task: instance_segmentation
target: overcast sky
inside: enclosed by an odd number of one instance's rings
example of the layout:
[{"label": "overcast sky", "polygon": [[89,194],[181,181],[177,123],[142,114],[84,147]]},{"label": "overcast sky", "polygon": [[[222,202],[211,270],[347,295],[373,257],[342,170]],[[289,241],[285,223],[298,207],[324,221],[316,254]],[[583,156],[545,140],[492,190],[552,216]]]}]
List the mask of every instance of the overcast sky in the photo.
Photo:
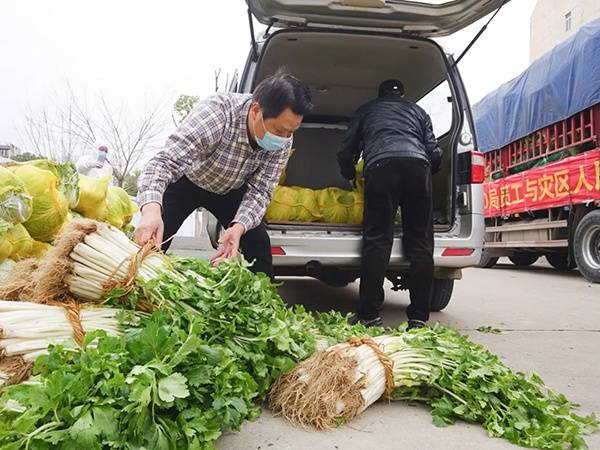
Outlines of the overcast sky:
[{"label": "overcast sky", "polygon": [[[249,36],[245,2],[241,0],[173,0],[167,1],[143,0],[12,0],[3,0],[0,6],[0,140],[21,144],[18,131],[25,110],[30,107],[34,112],[48,104],[56,91],[62,89],[67,81],[78,91],[91,96],[101,92],[113,101],[126,103],[135,109],[145,104],[175,98],[180,92],[204,96],[213,91],[213,70],[218,67],[230,72],[243,67],[249,49]],[[529,21],[536,0],[512,0],[503,9],[460,66],[470,99],[474,103],[490,91],[519,74],[529,63]],[[459,54],[482,25],[482,20],[453,36],[441,39],[443,46],[452,53]]]}]

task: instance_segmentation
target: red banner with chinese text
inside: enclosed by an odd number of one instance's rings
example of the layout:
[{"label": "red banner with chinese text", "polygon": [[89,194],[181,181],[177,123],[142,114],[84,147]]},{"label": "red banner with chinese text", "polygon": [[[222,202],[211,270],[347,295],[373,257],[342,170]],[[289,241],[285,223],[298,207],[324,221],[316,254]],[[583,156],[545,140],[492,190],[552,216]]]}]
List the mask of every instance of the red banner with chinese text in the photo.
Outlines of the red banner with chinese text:
[{"label": "red banner with chinese text", "polygon": [[600,201],[600,149],[596,149],[547,165],[484,184],[484,205],[485,217],[506,216],[512,214],[535,210],[551,208],[590,201]]}]

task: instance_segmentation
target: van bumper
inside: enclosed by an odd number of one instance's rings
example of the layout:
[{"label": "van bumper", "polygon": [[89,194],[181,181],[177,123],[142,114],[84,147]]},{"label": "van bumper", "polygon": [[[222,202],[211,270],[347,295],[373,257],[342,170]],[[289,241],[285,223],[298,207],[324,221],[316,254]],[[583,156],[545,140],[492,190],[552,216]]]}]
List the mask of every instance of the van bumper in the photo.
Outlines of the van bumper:
[{"label": "van bumper", "polygon": [[[302,267],[308,264],[317,262],[324,266],[346,267],[351,268],[360,266],[362,237],[355,233],[340,234],[332,233],[288,232],[269,232],[274,255],[273,262],[275,267]],[[482,215],[470,215],[471,225],[470,229],[475,231],[466,236],[458,236],[439,234],[435,235],[434,263],[435,267],[458,268],[463,268],[476,265],[480,262],[484,233],[484,221]],[[389,269],[400,269],[409,267],[409,262],[403,253],[400,235],[394,239],[390,262]],[[462,256],[447,256],[443,254],[447,249],[473,249],[472,253]]]}]

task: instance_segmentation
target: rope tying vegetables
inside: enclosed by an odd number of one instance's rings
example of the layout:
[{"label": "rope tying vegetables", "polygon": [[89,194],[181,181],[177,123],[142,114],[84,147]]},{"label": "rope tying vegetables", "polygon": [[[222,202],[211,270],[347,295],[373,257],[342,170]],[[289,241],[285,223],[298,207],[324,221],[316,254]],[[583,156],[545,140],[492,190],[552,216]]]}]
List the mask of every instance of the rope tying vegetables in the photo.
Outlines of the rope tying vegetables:
[{"label": "rope tying vegetables", "polygon": [[0,387],[13,384],[19,384],[30,376],[33,366],[33,362],[26,361],[20,356],[4,357],[0,362]]},{"label": "rope tying vegetables", "polygon": [[73,337],[77,343],[81,346],[85,337],[85,331],[82,325],[81,320],[81,312],[80,305],[76,302],[71,299],[58,305],[63,307],[66,313],[66,315],[73,329]]},{"label": "rope tying vegetables", "polygon": [[391,398],[391,395],[395,387],[393,370],[394,364],[392,360],[385,354],[371,337],[366,336],[361,338],[353,337],[348,340],[348,344],[354,347],[358,347],[362,345],[366,345],[373,350],[384,369],[385,379],[385,389],[382,398],[390,402]]},{"label": "rope tying vegetables", "polygon": [[[155,242],[152,238],[133,255],[125,259],[114,269],[109,277],[109,280],[103,284],[104,294],[114,289],[123,288],[128,292],[133,288],[134,281],[137,276],[139,269],[146,258],[152,255],[160,253],[160,251],[157,247]],[[127,274],[119,280],[118,273],[124,265],[128,265]]]}]

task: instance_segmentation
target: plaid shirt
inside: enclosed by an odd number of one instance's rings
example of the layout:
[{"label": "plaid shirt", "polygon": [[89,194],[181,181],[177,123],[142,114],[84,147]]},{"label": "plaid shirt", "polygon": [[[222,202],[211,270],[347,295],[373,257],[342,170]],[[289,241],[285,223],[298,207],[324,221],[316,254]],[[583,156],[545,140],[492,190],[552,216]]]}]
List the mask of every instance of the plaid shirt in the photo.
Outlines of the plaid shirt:
[{"label": "plaid shirt", "polygon": [[251,94],[224,93],[215,95],[199,103],[166,142],[165,148],[154,156],[145,167],[140,178],[138,199],[140,207],[151,202],[162,204],[162,197],[168,185],[175,182],[184,175],[191,181],[206,190],[220,195],[247,185],[247,189],[233,221],[241,223],[245,227],[246,231],[256,227],[262,220],[283,168],[287,162],[290,147],[274,152],[269,152],[251,147],[247,128],[248,122],[248,114],[252,101]]}]

